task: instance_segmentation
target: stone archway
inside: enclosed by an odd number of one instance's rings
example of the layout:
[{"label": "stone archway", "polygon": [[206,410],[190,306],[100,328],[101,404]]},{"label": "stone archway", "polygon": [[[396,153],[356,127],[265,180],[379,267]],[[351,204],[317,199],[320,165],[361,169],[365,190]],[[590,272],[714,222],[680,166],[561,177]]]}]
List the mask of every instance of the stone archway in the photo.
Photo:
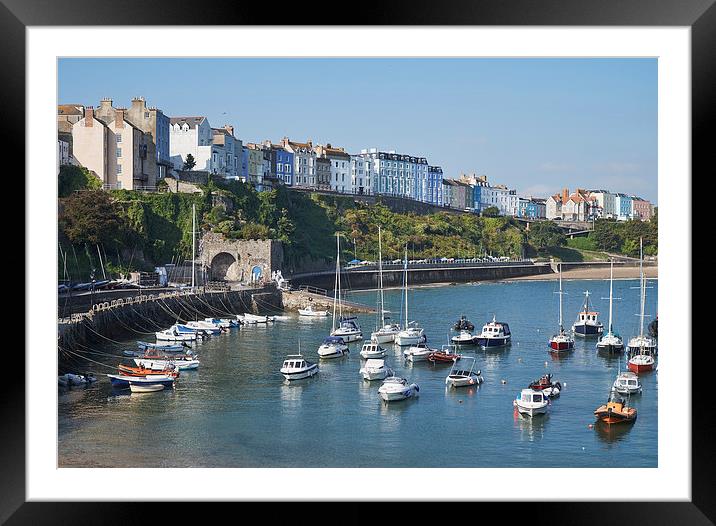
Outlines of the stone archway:
[{"label": "stone archway", "polygon": [[240,272],[238,267],[239,263],[235,257],[227,252],[220,252],[213,257],[210,264],[212,280],[231,281],[236,281],[240,277],[236,275]]}]

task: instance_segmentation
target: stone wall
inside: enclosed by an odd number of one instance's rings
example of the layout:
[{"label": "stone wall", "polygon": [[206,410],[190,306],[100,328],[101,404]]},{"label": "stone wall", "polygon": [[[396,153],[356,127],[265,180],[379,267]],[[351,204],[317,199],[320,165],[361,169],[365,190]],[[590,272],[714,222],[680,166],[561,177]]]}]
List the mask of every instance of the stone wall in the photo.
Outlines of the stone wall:
[{"label": "stone wall", "polygon": [[282,270],[283,258],[283,247],[281,242],[276,240],[234,240],[226,239],[222,234],[206,233],[202,238],[200,245],[199,259],[202,265],[206,266],[210,280],[221,280],[248,283],[258,283],[271,281],[271,274],[277,270]]}]

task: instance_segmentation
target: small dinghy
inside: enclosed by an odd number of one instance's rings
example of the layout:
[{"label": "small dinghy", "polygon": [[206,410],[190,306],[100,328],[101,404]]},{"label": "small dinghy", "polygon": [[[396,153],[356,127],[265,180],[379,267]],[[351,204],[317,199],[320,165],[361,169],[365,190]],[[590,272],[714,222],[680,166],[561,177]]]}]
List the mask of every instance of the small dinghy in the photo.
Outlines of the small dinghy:
[{"label": "small dinghy", "polygon": [[159,341],[193,341],[197,339],[197,335],[196,331],[180,332],[176,325],[175,325],[164,331],[160,331],[155,333],[156,339]]},{"label": "small dinghy", "polygon": [[152,383],[148,384],[131,382],[130,380],[130,391],[134,393],[141,393],[154,392],[161,391],[165,389],[164,385],[160,383]]},{"label": "small dinghy", "polygon": [[142,350],[153,349],[160,350],[164,352],[182,352],[186,349],[191,347],[186,344],[155,344],[146,342],[138,341],[137,343],[138,347]]},{"label": "small dinghy", "polygon": [[546,374],[529,384],[528,388],[537,391],[541,391],[546,397],[551,398],[559,396],[562,387],[560,382],[552,382],[552,374]]},{"label": "small dinghy", "polygon": [[177,375],[173,373],[169,374],[166,374],[162,372],[158,372],[157,374],[148,374],[144,376],[137,376],[129,374],[107,374],[108,377],[113,388],[125,388],[129,387],[131,381],[145,379],[151,379],[151,383],[159,383],[171,387],[177,379]]},{"label": "small dinghy", "polygon": [[463,329],[456,335],[451,337],[452,343],[459,345],[473,345],[477,343],[477,337],[472,334],[469,330]]},{"label": "small dinghy", "polygon": [[470,368],[465,368],[462,362],[459,367],[456,361],[454,364],[449,374],[445,380],[446,385],[453,388],[468,386],[478,386],[484,381],[480,371],[474,372],[474,366],[477,360],[473,357],[466,357],[462,359],[470,363]]},{"label": "small dinghy", "polygon": [[303,379],[311,377],[318,373],[319,369],[317,364],[306,361],[301,354],[299,349],[299,354],[291,355],[286,356],[282,365],[280,372],[287,381]]},{"label": "small dinghy", "polygon": [[384,360],[378,359],[368,359],[359,371],[364,380],[370,381],[377,380],[382,380],[389,376],[394,375],[393,370],[386,366]]},{"label": "small dinghy", "polygon": [[475,328],[474,324],[467,319],[463,314],[458,321],[453,325],[453,330],[458,331],[466,330],[467,331],[471,331]]},{"label": "small dinghy", "polygon": [[598,407],[594,412],[597,420],[608,425],[623,423],[630,423],[635,421],[637,417],[637,409],[627,406],[627,402],[616,390],[611,390],[609,398],[607,403]]},{"label": "small dinghy", "polygon": [[319,357],[324,359],[337,358],[347,355],[349,352],[349,348],[340,337],[329,336],[324,339],[324,341],[318,349],[318,353]]},{"label": "small dinghy", "polygon": [[386,350],[374,340],[364,342],[360,352],[361,357],[365,359],[371,359],[382,358],[386,356]]},{"label": "small dinghy", "polygon": [[419,386],[414,383],[408,384],[407,380],[403,378],[394,376],[387,376],[378,390],[380,396],[384,402],[399,401],[418,396],[419,392]]},{"label": "small dinghy", "polygon": [[546,413],[549,405],[549,400],[541,391],[528,388],[522,390],[519,397],[513,401],[513,406],[516,407],[519,413],[530,417]]},{"label": "small dinghy", "polygon": [[427,358],[429,362],[436,363],[453,363],[462,358],[462,356],[455,351],[453,346],[447,345],[443,345],[440,351],[435,351],[429,354]]}]

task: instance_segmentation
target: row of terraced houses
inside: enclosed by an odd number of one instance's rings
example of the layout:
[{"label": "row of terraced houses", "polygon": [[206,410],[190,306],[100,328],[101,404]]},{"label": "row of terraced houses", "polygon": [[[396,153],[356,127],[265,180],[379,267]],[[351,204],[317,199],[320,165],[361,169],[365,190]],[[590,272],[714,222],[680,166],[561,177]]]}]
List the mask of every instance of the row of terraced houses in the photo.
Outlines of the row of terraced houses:
[{"label": "row of terraced houses", "polygon": [[[248,182],[260,191],[282,185],[301,189],[363,195],[388,195],[412,199],[430,204],[478,213],[493,206],[503,215],[532,218],[589,220],[595,217],[634,218],[649,219],[652,205],[637,197],[614,194],[601,190],[588,192],[578,190],[570,196],[566,190],[547,199],[518,196],[516,191],[500,184],[490,184],[484,175],[461,175],[457,178],[446,178],[440,166],[432,165],[425,156],[371,148],[352,153],[331,144],[315,144],[309,139],[302,143],[285,137],[279,141],[245,142],[237,137],[233,126],[212,127],[205,116],[167,116],[159,108],[147,106],[145,98],[135,97],[129,107],[115,107],[111,98],[102,99],[97,107],[74,104],[58,105],[58,164],[75,164],[83,166],[95,174],[107,189],[154,190],[159,181],[169,176],[177,177],[189,170]],[[191,158],[195,163],[190,169],[186,164]]]}]

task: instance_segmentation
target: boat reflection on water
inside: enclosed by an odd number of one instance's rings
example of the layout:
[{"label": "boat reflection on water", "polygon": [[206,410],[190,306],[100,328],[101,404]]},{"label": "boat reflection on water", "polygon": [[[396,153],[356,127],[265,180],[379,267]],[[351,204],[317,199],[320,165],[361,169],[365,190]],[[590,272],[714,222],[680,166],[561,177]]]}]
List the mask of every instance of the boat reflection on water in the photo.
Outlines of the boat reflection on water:
[{"label": "boat reflection on water", "polygon": [[636,420],[611,425],[601,421],[595,422],[594,427],[596,433],[600,440],[610,444],[619,442],[626,439],[627,436],[633,427]]},{"label": "boat reflection on water", "polygon": [[514,427],[520,431],[520,440],[532,442],[536,440],[541,440],[545,435],[545,429],[550,417],[549,412],[531,417],[520,414],[515,408],[513,415],[514,419]]},{"label": "boat reflection on water", "polygon": [[[449,385],[446,385],[444,390],[445,394],[445,398],[458,399],[462,397],[472,397],[476,395],[479,390],[479,385],[475,385],[462,387],[458,389],[453,388]],[[462,402],[462,400],[459,401]]]},{"label": "boat reflection on water", "polygon": [[511,348],[513,346],[506,346],[504,347],[479,349],[475,353],[479,355],[480,367],[483,370],[492,371],[502,366],[509,357]]}]

